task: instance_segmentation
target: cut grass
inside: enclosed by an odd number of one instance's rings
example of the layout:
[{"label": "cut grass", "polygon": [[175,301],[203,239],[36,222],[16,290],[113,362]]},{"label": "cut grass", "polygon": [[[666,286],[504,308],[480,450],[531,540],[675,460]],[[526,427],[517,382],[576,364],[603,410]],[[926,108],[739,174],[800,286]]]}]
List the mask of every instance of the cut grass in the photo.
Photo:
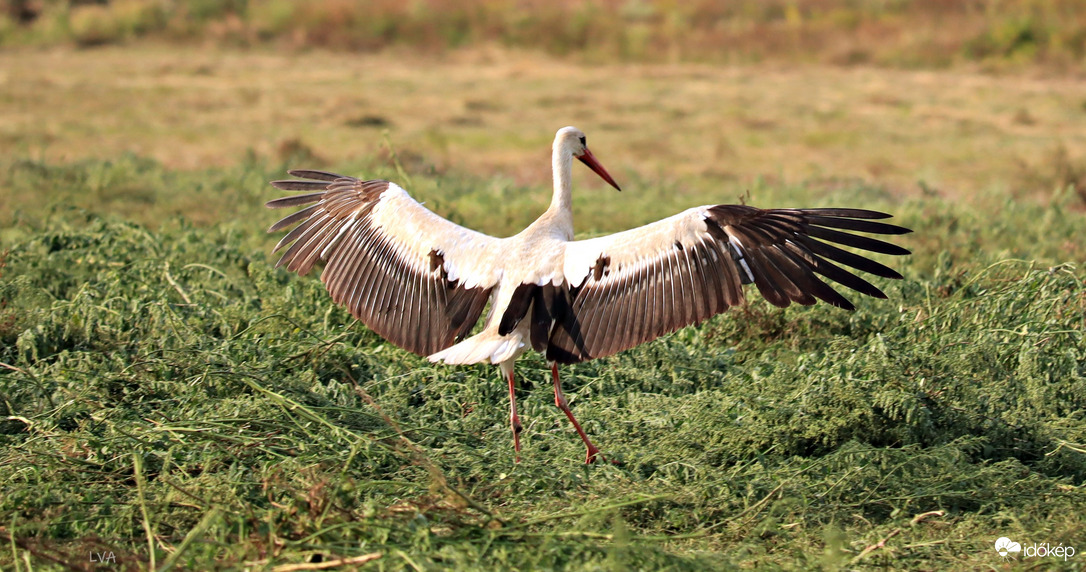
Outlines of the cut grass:
[{"label": "cut grass", "polygon": [[[907,279],[883,283],[891,300],[859,299],[854,314],[827,307],[773,309],[760,302],[613,357],[567,368],[567,392],[586,429],[617,464],[582,465],[583,447],[552,402],[545,363],[534,354],[520,363],[524,450],[521,464],[513,464],[504,388],[491,367],[435,367],[386,343],[331,303],[318,280],[272,269],[262,201],[273,194],[264,182],[280,169],[259,162],[187,173],[133,157],[71,164],[12,161],[0,186],[17,195],[45,186],[87,208],[25,207],[0,271],[0,467],[0,566],[89,567],[87,552],[112,552],[125,568],[145,567],[152,560],[177,568],[257,568],[378,555],[371,568],[524,569],[932,568],[975,569],[1002,565],[991,544],[999,537],[1086,548],[1086,419],[1086,290],[1081,269],[1083,216],[1067,208],[1071,193],[1050,204],[1014,203],[999,195],[956,204],[933,196],[900,201],[882,189],[859,185],[827,190],[764,183],[755,190],[754,204],[807,206],[813,192],[819,203],[882,208],[918,231],[899,240],[916,254],[893,263]],[[418,172],[415,185],[445,198],[446,213],[477,208],[506,184],[449,173],[439,180]],[[582,229],[605,229],[617,207],[587,200],[576,207]],[[198,225],[171,216],[176,200],[214,204],[217,216]],[[123,216],[108,215],[111,187],[152,198]],[[639,197],[633,187],[621,195],[634,219],[659,213],[657,196]],[[1018,566],[1057,564],[1049,559],[1019,559]]]}]

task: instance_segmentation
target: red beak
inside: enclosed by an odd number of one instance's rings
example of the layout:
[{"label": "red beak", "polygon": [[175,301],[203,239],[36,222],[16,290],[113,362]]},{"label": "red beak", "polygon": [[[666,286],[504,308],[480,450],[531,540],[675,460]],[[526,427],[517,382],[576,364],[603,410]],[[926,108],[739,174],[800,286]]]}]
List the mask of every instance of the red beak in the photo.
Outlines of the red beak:
[{"label": "red beak", "polygon": [[617,190],[621,191],[619,186],[589,150],[586,147],[583,154],[577,158],[591,169],[598,175]]}]

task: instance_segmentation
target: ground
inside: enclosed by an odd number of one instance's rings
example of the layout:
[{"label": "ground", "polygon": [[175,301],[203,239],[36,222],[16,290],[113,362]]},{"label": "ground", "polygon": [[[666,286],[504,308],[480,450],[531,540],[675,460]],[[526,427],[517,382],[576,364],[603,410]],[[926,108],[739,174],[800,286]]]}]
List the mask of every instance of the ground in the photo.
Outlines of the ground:
[{"label": "ground", "polygon": [[[111,554],[125,567],[268,569],[351,559],[341,565],[375,568],[970,569],[1083,568],[1082,558],[999,557],[996,538],[1086,550],[1086,422],[1086,287],[1083,283],[1086,89],[1078,77],[1045,68],[992,73],[972,65],[920,70],[869,66],[580,63],[529,52],[481,46],[436,56],[180,46],[149,42],[133,47],[14,49],[0,53],[0,461],[0,563],[6,569],[93,568]],[[565,380],[574,412],[614,464],[583,465],[579,441],[551,400],[544,361],[529,356],[518,368],[525,433],[521,464],[513,463],[503,385],[492,367],[436,367],[385,343],[331,303],[318,280],[273,269],[269,180],[299,166],[398,180],[438,212],[490,233],[511,234],[535,217],[549,201],[549,144],[555,130],[569,123],[586,130],[592,150],[625,189],[615,194],[584,169],[575,172],[577,225],[581,236],[629,228],[698,204],[745,201],[758,206],[847,206],[885,210],[916,233],[894,239],[914,254],[884,261],[905,274],[904,281],[875,280],[890,299],[860,299],[854,314],[827,307],[776,309],[761,302],[608,359],[567,368]]]}]

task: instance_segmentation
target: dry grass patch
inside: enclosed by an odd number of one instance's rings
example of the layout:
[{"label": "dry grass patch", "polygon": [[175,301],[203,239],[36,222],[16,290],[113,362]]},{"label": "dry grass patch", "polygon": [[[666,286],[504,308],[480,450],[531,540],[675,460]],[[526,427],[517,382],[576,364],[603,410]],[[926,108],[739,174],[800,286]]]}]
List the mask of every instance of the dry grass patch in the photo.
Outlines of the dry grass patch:
[{"label": "dry grass patch", "polygon": [[[66,161],[133,152],[181,169],[234,164],[247,157],[265,157],[299,166],[303,163],[338,164],[388,152],[384,130],[410,168],[420,172],[454,171],[485,176],[499,174],[520,185],[549,185],[549,142],[556,128],[573,123],[586,130],[596,153],[620,179],[663,178],[680,181],[683,194],[720,196],[722,182],[749,188],[762,178],[787,182],[845,179],[870,180],[907,194],[918,190],[917,182],[955,197],[1018,184],[1048,185],[1044,180],[1023,181],[1020,164],[1041,164],[1054,148],[1066,149],[1069,157],[1086,156],[1086,84],[1070,77],[991,76],[967,71],[908,71],[867,68],[670,65],[576,65],[534,55],[498,50],[465,52],[444,59],[327,53],[285,54],[224,51],[108,48],[89,52],[55,51],[0,54],[0,154]],[[593,187],[588,177],[577,182]]]}]

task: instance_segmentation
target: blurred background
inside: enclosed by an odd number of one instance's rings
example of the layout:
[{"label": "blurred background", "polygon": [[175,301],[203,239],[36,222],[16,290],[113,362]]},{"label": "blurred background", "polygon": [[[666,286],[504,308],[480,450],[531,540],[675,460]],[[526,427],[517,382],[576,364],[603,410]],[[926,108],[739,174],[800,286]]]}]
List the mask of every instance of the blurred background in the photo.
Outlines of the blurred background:
[{"label": "blurred background", "polygon": [[[129,156],[188,171],[258,159],[289,166],[388,163],[393,152],[425,198],[432,174],[501,179],[510,186],[546,186],[549,180],[548,145],[556,129],[572,123],[587,131],[593,148],[607,166],[665,208],[679,207],[706,196],[729,197],[765,186],[804,184],[812,194],[868,184],[900,197],[932,192],[960,200],[991,193],[1044,201],[1069,192],[1086,201],[1086,6],[1074,0],[997,0],[946,2],[940,0],[596,1],[452,1],[242,0],[5,0],[0,6],[0,152],[4,157],[66,162]],[[532,216],[476,221],[470,207],[446,196],[466,217],[494,232],[510,232]],[[44,200],[9,192],[0,195],[6,213]],[[608,213],[589,226],[645,222]],[[177,205],[170,211],[205,220],[195,205]]]},{"label": "blurred background", "polygon": [[899,67],[941,67],[966,62],[979,62],[992,69],[1038,64],[1069,70],[1082,65],[1085,22],[1081,3],[1070,0],[968,0],[950,3],[937,0],[749,0],[676,2],[644,0],[607,1],[467,0],[459,2],[436,0],[354,2],[341,0],[4,0],[3,43],[7,45],[114,45],[144,38],[183,43],[195,42],[230,47],[271,46],[292,49],[318,48],[370,53],[398,46],[433,55],[483,44],[542,51],[555,56],[571,55],[587,61],[753,63],[772,61],[851,65],[872,64]]}]

